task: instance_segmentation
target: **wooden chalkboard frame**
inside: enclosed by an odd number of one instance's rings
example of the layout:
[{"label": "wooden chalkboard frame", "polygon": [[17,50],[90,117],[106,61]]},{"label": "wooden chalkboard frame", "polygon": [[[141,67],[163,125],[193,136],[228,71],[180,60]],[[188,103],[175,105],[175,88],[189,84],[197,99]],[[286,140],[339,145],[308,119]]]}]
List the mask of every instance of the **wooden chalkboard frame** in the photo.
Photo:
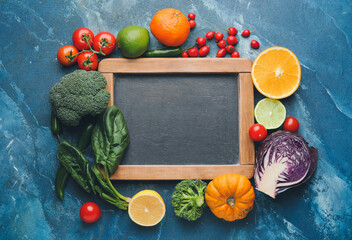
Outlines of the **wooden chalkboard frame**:
[{"label": "wooden chalkboard frame", "polygon": [[249,178],[253,178],[255,158],[255,153],[254,144],[248,134],[248,130],[254,122],[254,96],[253,85],[250,74],[252,62],[248,59],[240,58],[144,58],[135,59],[112,58],[102,60],[99,65],[99,70],[105,77],[107,81],[107,89],[110,93],[111,97],[109,105],[112,105],[114,100],[114,74],[174,74],[183,73],[194,74],[215,73],[219,74],[224,73],[238,73],[238,101],[239,123],[239,164],[229,165],[120,165],[117,171],[109,177],[113,180],[170,180],[193,179],[199,179],[210,180],[221,174],[234,172],[245,176]]}]

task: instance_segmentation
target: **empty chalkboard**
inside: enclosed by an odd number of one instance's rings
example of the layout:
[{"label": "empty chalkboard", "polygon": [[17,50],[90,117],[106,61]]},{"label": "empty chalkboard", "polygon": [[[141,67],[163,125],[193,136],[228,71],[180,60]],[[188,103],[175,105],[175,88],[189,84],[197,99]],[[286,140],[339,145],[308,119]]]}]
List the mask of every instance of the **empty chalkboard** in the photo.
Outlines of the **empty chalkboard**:
[{"label": "empty chalkboard", "polygon": [[222,173],[236,172],[252,178],[254,166],[254,146],[248,135],[248,128],[253,122],[253,87],[250,77],[251,62],[247,59],[169,59],[105,59],[99,65],[99,71],[103,73],[107,80],[111,98],[110,104],[118,106],[124,114],[130,135],[130,145],[121,165],[115,173],[111,175],[111,179],[181,179],[192,178],[211,179]]}]

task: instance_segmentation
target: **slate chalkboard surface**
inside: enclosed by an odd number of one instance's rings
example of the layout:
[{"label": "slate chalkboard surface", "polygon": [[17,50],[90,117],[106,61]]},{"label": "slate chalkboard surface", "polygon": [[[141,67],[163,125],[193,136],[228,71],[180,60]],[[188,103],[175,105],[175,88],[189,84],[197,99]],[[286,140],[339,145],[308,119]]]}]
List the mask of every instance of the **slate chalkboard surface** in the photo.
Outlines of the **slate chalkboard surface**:
[{"label": "slate chalkboard surface", "polygon": [[121,165],[109,178],[116,180],[155,180],[202,179],[211,179],[223,173],[235,172],[251,178],[254,171],[254,143],[249,138],[248,129],[254,122],[253,110],[254,106],[253,84],[250,77],[251,63],[250,59],[216,58],[165,58],[113,59],[109,58],[101,61],[99,65],[99,70],[107,80],[107,90],[111,93],[110,105],[114,104],[123,111],[130,134],[130,145]]},{"label": "slate chalkboard surface", "polygon": [[130,133],[130,145],[122,163],[123,165],[170,164],[188,165],[193,164],[239,164],[238,131],[238,95],[237,74],[198,74],[194,75],[184,74],[160,74],[146,75],[116,74],[114,78],[114,105],[119,107],[123,113]]}]

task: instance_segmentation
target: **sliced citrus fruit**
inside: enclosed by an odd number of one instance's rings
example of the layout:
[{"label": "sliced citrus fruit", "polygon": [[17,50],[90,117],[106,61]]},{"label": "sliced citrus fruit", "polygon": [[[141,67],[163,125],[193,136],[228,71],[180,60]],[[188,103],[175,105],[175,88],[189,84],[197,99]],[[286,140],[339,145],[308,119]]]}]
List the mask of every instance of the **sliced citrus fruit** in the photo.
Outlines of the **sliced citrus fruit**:
[{"label": "sliced citrus fruit", "polygon": [[297,89],[300,83],[301,75],[301,68],[298,59],[294,53],[288,49],[283,47],[271,47],[261,52],[256,58],[253,63],[251,73],[253,82],[256,88],[260,93],[269,98],[277,99],[281,99],[289,96],[293,94]]},{"label": "sliced citrus fruit", "polygon": [[156,191],[150,190],[143,190],[135,195],[131,200],[129,204],[128,212],[130,217],[132,221],[139,225],[144,226],[153,226],[159,223],[163,218],[165,214],[166,210],[164,202],[162,198]]},{"label": "sliced citrus fruit", "polygon": [[286,110],[284,105],[278,100],[267,98],[260,100],[256,105],[254,111],[255,118],[258,123],[262,125],[267,129],[274,129],[278,128],[282,125],[285,120],[286,116]]}]

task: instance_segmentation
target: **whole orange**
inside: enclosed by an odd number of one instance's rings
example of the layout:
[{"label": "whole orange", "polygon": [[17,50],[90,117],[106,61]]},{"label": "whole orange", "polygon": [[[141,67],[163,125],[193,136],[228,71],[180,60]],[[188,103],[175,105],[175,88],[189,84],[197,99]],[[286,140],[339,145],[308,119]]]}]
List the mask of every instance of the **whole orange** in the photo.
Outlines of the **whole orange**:
[{"label": "whole orange", "polygon": [[167,46],[174,47],[179,46],[185,42],[190,32],[190,27],[187,18],[184,14],[178,10],[171,8],[166,8],[168,9],[163,9],[157,12],[152,19],[150,25],[150,29],[155,38],[163,44]]}]

